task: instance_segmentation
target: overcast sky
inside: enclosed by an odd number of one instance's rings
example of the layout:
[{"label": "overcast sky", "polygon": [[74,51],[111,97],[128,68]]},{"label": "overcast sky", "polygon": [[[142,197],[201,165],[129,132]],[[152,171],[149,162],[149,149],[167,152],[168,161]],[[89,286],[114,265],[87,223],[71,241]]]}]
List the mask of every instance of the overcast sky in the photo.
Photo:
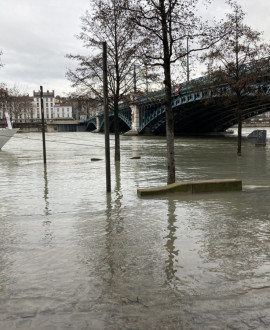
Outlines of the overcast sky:
[{"label": "overcast sky", "polygon": [[[0,71],[0,82],[4,82],[11,88],[16,84],[22,90],[27,92],[32,95],[34,89],[37,91],[42,84],[44,90],[55,90],[56,95],[62,96],[71,91],[70,83],[65,77],[66,70],[74,64],[64,56],[68,53],[80,53],[85,52],[80,41],[74,37],[80,32],[81,21],[80,18],[89,7],[90,0],[1,0],[0,23],[0,48],[4,52],[1,60],[4,66]],[[239,0],[238,2],[246,13],[246,22],[253,28],[260,31],[264,31],[265,41],[270,42],[270,22],[269,18],[270,6],[270,0]],[[213,0],[213,5],[206,11],[208,15],[213,16],[222,17],[227,9],[224,4],[225,0]]]}]

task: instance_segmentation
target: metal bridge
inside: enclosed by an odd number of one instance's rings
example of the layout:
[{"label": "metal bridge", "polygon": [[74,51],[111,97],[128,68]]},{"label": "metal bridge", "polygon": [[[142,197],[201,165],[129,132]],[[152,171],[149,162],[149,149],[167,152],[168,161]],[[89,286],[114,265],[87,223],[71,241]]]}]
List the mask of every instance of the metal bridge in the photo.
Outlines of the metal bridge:
[{"label": "metal bridge", "polygon": [[[223,132],[234,125],[238,123],[238,116],[236,110],[236,104],[224,105],[224,102],[219,102],[220,94],[213,96],[209,90],[203,90],[194,92],[191,88],[183,85],[179,85],[176,92],[173,93],[172,100],[172,105],[174,117],[174,128],[175,134],[205,134],[210,133]],[[127,105],[123,104],[119,105],[120,131],[123,132],[133,131],[136,134],[165,134],[166,130],[164,96],[164,89],[139,98],[131,104]],[[270,111],[270,98],[266,98],[258,103],[258,99],[253,96],[249,96],[242,114],[242,119],[245,120],[268,111]],[[103,111],[94,116],[87,121],[87,131],[102,131],[104,128],[104,120]],[[110,123],[110,131],[114,131],[114,123],[113,112],[109,113]],[[270,86],[267,86],[266,95],[270,92]],[[134,117],[137,117],[137,123],[134,124]],[[137,116],[133,116],[136,109]],[[223,86],[219,88],[227,88]]]}]

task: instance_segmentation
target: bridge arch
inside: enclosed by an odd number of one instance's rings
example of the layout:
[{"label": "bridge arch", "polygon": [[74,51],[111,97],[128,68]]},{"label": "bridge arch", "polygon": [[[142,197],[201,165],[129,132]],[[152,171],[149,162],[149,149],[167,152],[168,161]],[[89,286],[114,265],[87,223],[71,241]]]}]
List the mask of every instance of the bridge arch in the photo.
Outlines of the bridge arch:
[{"label": "bridge arch", "polygon": [[[212,102],[204,102],[196,95],[192,96],[173,101],[174,127],[175,134],[201,134],[223,132],[238,123],[238,115],[236,111],[236,104],[234,103],[225,106],[217,99],[211,99]],[[145,132],[155,134],[166,134],[166,128],[165,111],[164,106],[153,107],[148,115],[144,115],[143,121],[138,130],[140,134]],[[270,111],[270,98],[268,101],[267,99],[259,101],[254,97],[250,97],[245,107],[242,112],[243,121],[268,111]]]},{"label": "bridge arch", "polygon": [[[132,125],[131,113],[131,109],[128,107],[120,110],[119,111],[119,128],[120,132],[125,132],[131,129]],[[87,122],[86,130],[88,131],[92,131],[96,130],[100,132],[104,131],[104,117],[103,112],[99,114],[91,117]],[[109,113],[109,129],[110,133],[115,131],[114,114],[111,110]]]},{"label": "bridge arch", "polygon": [[[215,96],[210,91],[206,90],[198,91],[194,92],[186,88],[182,90],[179,94],[174,94],[172,100],[172,105],[174,117],[174,130],[176,135],[181,134],[189,135],[190,134],[201,134],[222,132],[238,123],[238,116],[236,112],[236,104],[231,103],[226,105],[221,101],[221,97]],[[136,107],[138,114],[138,123],[135,134],[166,134],[166,125],[164,99],[164,93],[159,92],[142,97],[135,101]],[[256,116],[265,112],[270,111],[270,97],[260,100],[252,95],[246,98],[246,105],[243,111],[242,116],[243,120]],[[119,106],[120,132],[126,132],[132,129],[134,120],[131,109],[129,105],[122,104]],[[103,113],[101,113],[89,119],[87,123],[87,130],[94,130],[103,131],[104,122]],[[114,119],[112,111],[109,116],[110,122],[110,132],[114,131]]]}]

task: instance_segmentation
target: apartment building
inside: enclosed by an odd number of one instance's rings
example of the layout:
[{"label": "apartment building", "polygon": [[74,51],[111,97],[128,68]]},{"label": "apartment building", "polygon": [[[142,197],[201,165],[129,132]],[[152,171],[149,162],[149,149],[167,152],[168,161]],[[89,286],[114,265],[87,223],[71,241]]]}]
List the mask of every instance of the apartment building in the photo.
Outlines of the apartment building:
[{"label": "apartment building", "polygon": [[[54,91],[51,92],[47,91],[48,92],[43,92],[43,103],[44,113],[44,117],[46,120],[55,118],[54,117],[54,112],[55,98]],[[37,92],[33,91],[33,119],[41,119],[41,102],[40,91]]]},{"label": "apartment building", "polygon": [[66,103],[58,103],[60,104],[55,104],[54,109],[54,119],[71,119],[72,117],[72,106]]},{"label": "apartment building", "polygon": [[[54,90],[51,92],[47,90],[46,92],[43,92],[43,100],[44,116],[45,120],[54,119],[72,119],[72,107],[70,104],[66,103],[62,103],[61,100],[55,98],[55,94]],[[37,92],[33,91],[33,107],[34,111],[33,116],[34,119],[41,119],[41,104],[40,91]]]},{"label": "apartment building", "polygon": [[[5,117],[6,110],[10,115],[12,122],[16,122],[20,123],[25,122],[33,122],[41,120],[41,104],[40,91],[33,91],[33,96],[25,95],[17,95],[9,94],[8,89],[0,88],[0,120]],[[55,91],[47,91],[43,93],[43,98],[44,120],[69,120],[73,118],[72,113],[72,105],[65,99],[59,97],[55,97]]]}]

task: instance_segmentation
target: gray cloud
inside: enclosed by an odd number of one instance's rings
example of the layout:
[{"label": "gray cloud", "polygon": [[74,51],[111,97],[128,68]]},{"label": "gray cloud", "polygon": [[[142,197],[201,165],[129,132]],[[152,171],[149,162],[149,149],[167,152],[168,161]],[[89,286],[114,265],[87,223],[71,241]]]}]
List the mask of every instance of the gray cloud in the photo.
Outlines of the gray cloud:
[{"label": "gray cloud", "polygon": [[82,46],[74,36],[80,31],[80,18],[89,6],[89,0],[81,0],[78,2],[70,0],[58,0],[41,2],[34,0],[1,0],[0,25],[1,36],[0,47],[3,52],[2,61],[4,65],[0,72],[0,82],[5,82],[10,88],[15,84],[23,85],[27,87],[30,93],[34,89],[38,90],[40,85],[44,85],[44,89],[52,89],[61,94],[70,90],[70,84],[65,77],[66,68],[71,65],[70,61],[65,58],[66,53],[72,52],[83,51]]},{"label": "gray cloud", "polygon": [[[11,88],[15,83],[26,87],[31,94],[33,89],[38,90],[40,85],[43,85],[44,89],[55,90],[57,94],[62,94],[71,91],[70,84],[65,77],[66,69],[74,65],[71,61],[65,58],[66,53],[86,53],[81,44],[74,36],[80,32],[80,27],[81,23],[80,18],[89,7],[90,0],[49,0],[41,2],[36,0],[1,0],[0,25],[1,36],[0,41],[0,47],[3,51],[2,61],[5,67],[0,70],[0,82],[5,82]],[[270,29],[270,24],[267,17],[270,7],[270,2],[263,0],[257,0],[255,5],[254,0],[238,0],[247,14],[247,23],[254,28],[261,31],[265,31],[265,38],[269,41]],[[215,0],[207,10],[202,12],[211,18],[216,15],[219,19],[226,12],[225,0]]]}]

